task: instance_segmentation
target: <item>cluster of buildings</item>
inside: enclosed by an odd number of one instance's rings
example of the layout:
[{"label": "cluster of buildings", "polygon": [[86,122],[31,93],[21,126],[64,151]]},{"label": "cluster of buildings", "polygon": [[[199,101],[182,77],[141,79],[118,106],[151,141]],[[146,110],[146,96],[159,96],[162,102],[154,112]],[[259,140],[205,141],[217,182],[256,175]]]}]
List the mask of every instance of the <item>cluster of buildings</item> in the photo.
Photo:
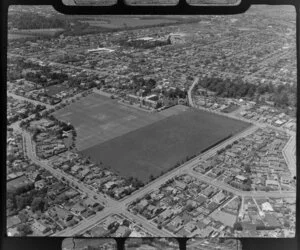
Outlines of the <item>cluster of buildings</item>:
[{"label": "cluster of buildings", "polygon": [[263,123],[277,127],[287,129],[296,132],[296,118],[293,118],[283,112],[281,112],[277,109],[273,107],[269,106],[260,106],[256,105],[251,107],[246,108],[238,114],[243,117],[252,121]]},{"label": "cluster of buildings", "polygon": [[[88,70],[89,74],[94,73],[101,79],[105,79],[104,90],[117,95],[124,85],[129,86],[134,76],[140,76],[154,79],[157,83],[157,88],[179,88],[185,90],[191,85],[194,77],[198,75],[207,76],[214,75],[224,80],[242,75],[249,83],[258,84],[273,84],[284,83],[290,80],[295,82],[295,74],[288,78],[287,72],[296,72],[295,62],[288,60],[288,55],[295,54],[295,48],[292,43],[294,32],[286,22],[281,24],[275,29],[281,32],[283,27],[288,28],[287,36],[278,36],[274,30],[268,27],[268,22],[259,16],[254,19],[266,25],[267,29],[253,29],[253,16],[249,15],[245,15],[235,18],[222,16],[205,18],[197,23],[197,22],[161,27],[151,27],[135,30],[114,32],[112,36],[107,33],[90,34],[79,36],[62,36],[49,40],[39,40],[35,42],[28,41],[22,44],[15,40],[9,47],[11,53],[29,57],[56,69],[59,64],[67,74],[76,75],[76,71]],[[164,37],[171,43],[162,47],[146,48],[124,47],[120,41],[143,41],[147,43],[157,41],[156,37]],[[211,98],[206,105],[216,110],[232,110],[232,105],[223,100]],[[276,74],[262,74],[262,69],[274,69]],[[91,88],[89,81],[82,80],[80,84]],[[128,91],[124,91],[128,95],[137,95],[139,94]],[[151,107],[157,104],[149,103],[147,105]],[[242,29],[240,24],[244,25]]]},{"label": "cluster of buildings", "polygon": [[45,107],[40,105],[40,106],[35,105],[30,102],[23,100],[17,99],[11,96],[7,96],[7,119],[8,125],[9,125],[15,122],[23,119],[44,109],[45,109]]},{"label": "cluster of buildings", "polygon": [[88,237],[149,237],[153,236],[149,233],[143,228],[132,221],[122,214],[112,214],[102,220],[94,227],[86,232],[85,232],[83,236]]},{"label": "cluster of buildings", "polygon": [[12,131],[8,131],[7,144],[8,151],[7,152],[7,232],[9,236],[22,236],[26,235],[39,236],[46,236],[62,230],[68,227],[73,226],[82,220],[91,216],[97,212],[102,210],[103,206],[85,195],[80,194],[77,190],[72,188],[66,183],[64,183],[55,177],[49,172],[39,167],[26,157],[24,153],[25,149],[23,139],[21,134]]},{"label": "cluster of buildings", "polygon": [[[16,76],[8,82],[8,91],[14,94],[44,103],[52,105],[56,105],[66,98],[69,98],[74,96],[100,84],[100,80],[95,72],[88,72],[83,69],[74,68],[46,61],[46,62],[36,58],[20,59],[16,60],[12,57],[10,57],[10,64],[9,75]],[[23,69],[21,74],[17,77],[16,74],[18,73],[20,65],[22,65],[25,64],[27,68]],[[49,71],[52,73],[44,73]]]},{"label": "cluster of buildings", "polygon": [[[190,175],[184,174],[169,180],[158,189],[133,202],[129,205],[128,210],[134,213],[139,214],[156,224],[160,228],[164,228],[180,237],[212,237],[228,235],[232,235],[232,228],[237,216],[233,216],[231,223],[223,224],[223,218],[215,217],[213,213],[233,198],[233,194],[203,182],[196,178]],[[226,214],[225,216],[230,216]]]},{"label": "cluster of buildings", "polygon": [[[157,109],[176,104],[186,104],[186,98],[172,93],[183,93],[187,91],[196,77],[217,77],[224,80],[241,77],[254,84],[277,84],[294,83],[296,76],[296,62],[287,58],[295,53],[295,46],[287,46],[294,38],[294,31],[289,31],[282,37],[282,32],[292,23],[283,22],[274,27],[269,27],[268,19],[246,15],[235,18],[224,16],[212,16],[193,23],[115,32],[72,36],[61,35],[57,38],[25,42],[15,41],[9,42],[8,85],[9,92],[48,104],[54,105],[69,97],[96,87],[123,102],[149,109]],[[285,133],[267,127],[260,128],[253,133],[236,141],[191,169],[191,175],[183,174],[169,180],[159,188],[130,204],[128,210],[143,217],[159,229],[164,229],[178,236],[199,237],[251,236],[290,237],[295,231],[295,200],[286,198],[274,199],[245,197],[200,180],[200,176],[216,181],[238,191],[295,191],[296,186],[282,152],[290,137]],[[50,235],[75,225],[104,209],[97,199],[80,193],[64,180],[60,180],[31,162],[23,153],[26,149],[23,137],[10,130],[7,139],[7,223],[8,235],[26,235],[41,236]],[[126,179],[111,171],[100,162],[95,163],[73,151],[68,150],[71,145],[67,145],[68,138],[73,139],[72,131],[63,131],[61,123],[41,116],[22,124],[32,133],[37,156],[47,160],[54,170],[58,170],[95,192],[101,192],[119,200],[139,188],[134,179]],[[268,106],[254,106],[252,100],[248,102],[216,97],[214,93],[198,88],[197,104],[207,109],[229,113],[242,107],[240,115],[248,119],[295,131],[297,122],[288,115]],[[101,237],[139,237],[152,235],[119,213],[107,217],[94,227],[86,232],[84,236]],[[8,121],[11,123],[37,112],[36,107],[32,104],[8,97]],[[122,46],[121,41],[125,38],[134,41],[141,40],[148,44],[158,42],[152,37],[166,37],[171,42],[164,46],[136,47]],[[137,86],[137,78],[155,82],[147,95],[145,86]],[[24,56],[23,62],[11,58]],[[21,70],[23,64],[29,66]],[[53,75],[46,74],[47,70]]]},{"label": "cluster of buildings", "polygon": [[14,179],[17,177],[24,175],[23,174],[24,169],[29,165],[25,163],[23,165],[23,161],[25,161],[26,157],[24,153],[24,149],[23,138],[21,134],[14,133],[13,131],[9,130],[7,130],[7,141],[6,146],[7,152],[6,171],[7,169],[7,181]]},{"label": "cluster of buildings", "polygon": [[211,178],[227,183],[236,188],[249,191],[252,190],[261,190],[265,191],[278,190],[295,190],[295,183],[282,152],[289,139],[289,135],[284,132],[280,132],[267,128],[259,128],[253,133],[235,141],[232,145],[227,146],[226,149],[218,151],[217,154],[201,162],[194,169],[195,171],[208,176]]},{"label": "cluster of buildings", "polygon": [[46,159],[54,155],[58,154],[67,150],[68,148],[64,142],[64,138],[71,136],[72,138],[72,131],[62,131],[62,127],[57,122],[44,118],[41,119],[30,121],[26,128],[27,130],[33,133],[33,139],[35,142],[36,152],[37,156],[43,159]]},{"label": "cluster of buildings", "polygon": [[296,66],[296,57],[295,48],[291,48],[291,44],[287,44],[283,46],[283,53],[278,56],[277,60],[268,60],[260,64],[263,66],[262,69],[254,73],[253,76],[260,77],[265,77],[265,78],[273,80],[275,82],[280,82],[288,84],[292,83],[296,83],[296,73],[297,75]]},{"label": "cluster of buildings", "polygon": [[296,223],[295,212],[296,206],[295,208],[296,202],[295,198],[259,198],[245,197],[243,203],[237,222],[236,227],[235,236],[240,237],[275,237],[279,238],[294,237],[295,227]]},{"label": "cluster of buildings", "polygon": [[111,171],[104,166],[102,166],[102,163],[95,163],[88,159],[82,157],[78,154],[70,151],[66,151],[52,157],[48,159],[54,169],[58,169],[71,176],[77,180],[82,182],[90,189],[96,192],[100,191],[116,199],[120,199],[126,196],[135,191],[137,187],[129,180],[122,177]]},{"label": "cluster of buildings", "polygon": [[239,109],[241,105],[241,102],[233,99],[231,98],[227,98],[217,97],[215,92],[209,91],[205,89],[198,88],[197,92],[193,96],[193,101],[195,102],[196,106],[200,106],[208,110],[209,110],[226,113],[231,113]]}]

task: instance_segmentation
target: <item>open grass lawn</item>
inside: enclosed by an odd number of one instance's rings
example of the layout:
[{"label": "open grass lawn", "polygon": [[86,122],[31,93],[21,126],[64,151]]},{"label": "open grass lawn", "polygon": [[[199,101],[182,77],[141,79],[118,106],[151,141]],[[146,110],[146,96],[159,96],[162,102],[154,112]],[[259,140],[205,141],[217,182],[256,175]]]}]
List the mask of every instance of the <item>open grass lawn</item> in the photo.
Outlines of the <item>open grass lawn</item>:
[{"label": "open grass lawn", "polygon": [[53,85],[45,88],[46,90],[46,92],[49,96],[53,96],[63,91],[68,90],[69,90],[69,87],[65,84],[66,85],[62,84],[55,84],[57,85]]},{"label": "open grass lawn", "polygon": [[[197,154],[231,134],[234,134],[246,128],[249,124],[203,111],[189,109],[185,111],[178,112],[171,116],[146,126],[140,126],[140,128],[118,137],[91,147],[82,151],[82,153],[89,156],[97,162],[103,161],[104,165],[109,166],[123,176],[133,176],[145,182],[149,180],[150,175],[156,176],[160,175],[162,171],[167,171],[177,163],[192,155]],[[124,112],[118,112],[115,116],[124,115]],[[117,119],[125,120],[122,117]],[[142,122],[137,119],[136,122]]]},{"label": "open grass lawn", "polygon": [[57,118],[64,121],[69,122],[74,126],[77,132],[77,136],[76,143],[78,150],[83,150],[116,137],[123,135],[131,131],[145,126],[164,118],[165,115],[157,113],[150,113],[122,105],[107,97],[97,94],[92,94],[54,113]]}]

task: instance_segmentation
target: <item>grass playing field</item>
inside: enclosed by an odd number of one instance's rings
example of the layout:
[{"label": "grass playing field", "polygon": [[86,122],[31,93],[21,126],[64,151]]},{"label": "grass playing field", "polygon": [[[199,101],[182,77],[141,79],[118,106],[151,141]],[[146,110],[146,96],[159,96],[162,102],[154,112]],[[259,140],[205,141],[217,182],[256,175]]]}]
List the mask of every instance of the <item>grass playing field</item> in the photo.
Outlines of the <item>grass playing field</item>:
[{"label": "grass playing field", "polygon": [[[90,157],[97,162],[103,161],[104,165],[109,166],[123,176],[133,176],[145,182],[149,180],[150,175],[157,176],[163,171],[166,171],[179,162],[194,154],[198,154],[205,149],[221,140],[230,134],[234,134],[246,128],[249,124],[210,113],[192,109],[185,111],[181,111],[169,116],[164,119],[158,118],[152,118],[158,121],[147,126],[143,126],[137,117],[135,122],[139,123],[140,128],[113,139],[104,142],[86,149],[81,152]],[[115,113],[115,116],[124,115],[123,111]],[[151,118],[146,114],[142,119],[146,117]]]},{"label": "grass playing field", "polygon": [[64,121],[69,122],[74,126],[77,132],[77,136],[76,143],[78,150],[83,150],[111,139],[122,135],[131,131],[145,126],[164,118],[166,116],[158,113],[150,113],[123,105],[120,104],[116,101],[104,96],[97,94],[92,94],[54,113],[57,118]]}]

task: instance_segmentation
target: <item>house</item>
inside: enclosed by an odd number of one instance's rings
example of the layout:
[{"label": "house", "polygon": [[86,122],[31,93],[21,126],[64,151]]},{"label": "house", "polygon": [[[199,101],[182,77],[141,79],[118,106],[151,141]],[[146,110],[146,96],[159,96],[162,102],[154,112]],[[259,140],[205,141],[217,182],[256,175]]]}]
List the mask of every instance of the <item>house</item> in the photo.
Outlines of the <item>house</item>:
[{"label": "house", "polygon": [[200,235],[201,238],[206,238],[208,237],[213,233],[214,229],[213,227],[209,226],[201,230]]},{"label": "house", "polygon": [[192,221],[188,222],[186,225],[185,223],[184,229],[190,233],[191,233],[197,229],[197,227],[194,221]]},{"label": "house", "polygon": [[86,174],[87,176],[90,171],[89,169],[85,169],[81,171],[80,174],[83,178],[84,176],[85,178]]},{"label": "house", "polygon": [[78,170],[82,167],[78,165],[74,165],[71,169],[72,173],[77,173],[78,171]]},{"label": "house", "polygon": [[175,186],[183,190],[186,188],[186,184],[179,181],[175,180]]},{"label": "house", "polygon": [[202,194],[208,198],[210,198],[213,194],[214,192],[214,188],[213,187],[209,187],[205,189],[202,193]]},{"label": "house", "polygon": [[152,215],[156,212],[157,208],[155,206],[151,205],[150,204],[147,208],[147,209]]},{"label": "house", "polygon": [[43,234],[49,231],[50,229],[49,227],[40,221],[39,220],[35,220],[33,224],[31,226],[34,231],[37,231],[43,233]]},{"label": "house", "polygon": [[261,207],[262,205],[262,211],[274,211],[270,203],[269,202],[265,202],[263,203],[262,203]]},{"label": "house", "polygon": [[175,219],[174,217],[170,223],[172,225],[176,228],[177,228],[183,224],[183,221],[180,216],[176,216]]},{"label": "house", "polygon": [[214,196],[213,199],[216,203],[220,204],[226,199],[226,195],[222,192],[220,192]]},{"label": "house", "polygon": [[201,205],[206,202],[207,198],[205,196],[201,195],[198,196],[198,198],[197,196],[195,200],[197,201],[198,205]]},{"label": "house", "polygon": [[76,203],[76,205],[75,203],[71,209],[71,211],[72,211],[77,215],[79,215],[86,211],[86,208],[80,204],[78,203]]},{"label": "house", "polygon": [[237,175],[236,177],[235,175],[235,179],[239,181],[240,182],[245,183],[247,179],[245,176],[241,175]]},{"label": "house", "polygon": [[124,226],[119,226],[116,232],[115,231],[115,236],[118,237],[128,237],[130,235],[131,231],[128,227]]},{"label": "house", "polygon": [[268,187],[279,187],[279,185],[278,181],[274,180],[272,180],[268,179],[267,181],[266,179],[265,185]]},{"label": "house", "polygon": [[63,171],[66,171],[70,169],[70,166],[67,164],[65,164],[61,167]]},{"label": "house", "polygon": [[286,185],[290,184],[291,180],[292,179],[288,176],[281,176],[281,178],[280,179],[282,184],[286,184]]},{"label": "house", "polygon": [[236,154],[232,152],[228,151],[225,153],[228,157],[230,157],[235,158],[236,156]]},{"label": "house", "polygon": [[108,181],[108,182],[104,184],[104,186],[107,190],[111,189],[116,186],[115,182],[113,181]]},{"label": "house", "polygon": [[45,180],[41,179],[43,180],[36,181],[34,184],[36,190],[42,190],[46,185],[46,184]]},{"label": "house", "polygon": [[164,221],[171,218],[173,215],[173,211],[172,211],[168,209],[169,210],[166,210],[159,215],[159,219],[163,221]]},{"label": "house", "polygon": [[48,210],[49,215],[52,217],[58,216],[57,217],[57,218],[63,221],[67,219],[70,215],[73,215],[70,212],[64,209],[57,206],[54,207]]}]

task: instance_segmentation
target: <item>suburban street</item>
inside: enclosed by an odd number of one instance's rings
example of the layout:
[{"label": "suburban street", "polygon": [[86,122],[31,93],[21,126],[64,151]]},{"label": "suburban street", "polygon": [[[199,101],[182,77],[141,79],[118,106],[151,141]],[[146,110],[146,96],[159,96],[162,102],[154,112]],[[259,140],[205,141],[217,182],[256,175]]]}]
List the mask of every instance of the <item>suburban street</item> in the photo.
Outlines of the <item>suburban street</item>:
[{"label": "suburban street", "polygon": [[[61,170],[57,170],[52,167],[47,160],[39,160],[35,153],[35,146],[30,134],[23,130],[21,131],[25,140],[24,145],[26,145],[26,154],[32,161],[50,172],[57,178],[66,182],[72,186],[77,188],[80,192],[87,194],[93,200],[105,206],[103,210],[79,223],[71,228],[68,228],[60,232],[54,234],[53,236],[69,236],[80,235],[92,228],[98,223],[106,217],[113,214],[122,214],[124,215],[136,223],[143,225],[143,228],[151,234],[157,236],[176,236],[164,229],[159,230],[155,224],[139,215],[135,215],[127,211],[127,206],[133,201],[158,188],[169,179],[176,177],[178,175],[186,173],[194,176],[203,182],[232,193],[237,196],[247,197],[250,196],[256,198],[262,197],[279,198],[288,197],[293,198],[297,196],[294,191],[271,192],[250,191],[250,192],[238,190],[227,184],[211,178],[192,169],[198,164],[201,159],[206,159],[213,155],[219,150],[234,142],[236,140],[244,137],[254,132],[259,127],[264,127],[264,124],[254,123],[245,130],[212,148],[206,152],[192,159],[175,169],[161,176],[133,193],[129,196],[117,201],[101,193],[88,187],[83,183],[77,180],[71,176],[65,173]],[[293,145],[295,144],[295,137],[292,137],[285,148],[285,157],[290,165],[294,164],[294,156],[291,154]],[[197,78],[194,82],[188,93],[191,106],[195,106],[192,101],[191,92],[193,88],[197,83],[199,79]],[[231,115],[207,110],[203,108],[205,111],[212,112],[230,117],[231,118],[237,119],[237,117],[231,117]],[[12,127],[19,131],[20,131],[19,122],[12,124]],[[248,122],[248,120],[239,117],[238,119]],[[48,104],[47,109],[52,108]]]},{"label": "suburban street", "polygon": [[188,102],[191,107],[195,107],[194,102],[193,104],[192,91],[196,85],[197,85],[199,81],[199,77],[196,77],[193,83],[190,87],[188,91]]},{"label": "suburban street", "polygon": [[46,104],[42,102],[35,100],[31,99],[18,95],[8,92],[7,91],[7,96],[9,96],[19,100],[26,101],[31,103],[35,105],[40,105],[44,106],[48,109],[53,108],[53,106],[52,105]]},{"label": "suburban street", "polygon": [[[198,242],[192,241],[190,245],[200,249],[226,249],[238,247],[234,241],[210,241],[208,237],[294,237],[296,230],[296,159],[297,53],[297,16],[292,6],[271,6],[253,5],[244,13],[237,15],[173,16],[107,15],[89,18],[84,15],[65,17],[50,6],[17,6],[10,6],[8,14],[7,89],[6,187],[7,191],[6,232],[8,236],[103,237],[202,237]],[[74,242],[70,241],[66,244],[71,247]]]},{"label": "suburban street", "polygon": [[25,140],[26,150],[27,155],[32,161],[50,172],[59,179],[69,183],[72,187],[77,187],[80,192],[88,194],[88,196],[96,202],[99,202],[105,206],[103,210],[91,217],[82,221],[71,228],[68,228],[53,235],[56,236],[68,236],[79,235],[90,229],[110,214],[123,214],[131,220],[142,225],[150,234],[157,236],[174,236],[173,234],[164,229],[159,230],[155,224],[138,215],[135,215],[127,211],[127,206],[133,201],[158,188],[169,179],[173,178],[178,175],[186,173],[191,175],[206,183],[227,191],[232,193],[235,195],[244,197],[251,196],[256,198],[261,197],[279,198],[286,197],[294,198],[296,195],[294,191],[276,192],[242,191],[234,188],[227,184],[219,181],[197,172],[193,168],[198,164],[200,160],[208,158],[216,153],[220,149],[232,143],[236,140],[252,133],[257,129],[257,126],[253,125],[242,132],[221,143],[204,153],[190,160],[184,164],[156,179],[147,185],[138,190],[129,196],[117,201],[91,189],[76,179],[60,170],[53,169],[46,160],[39,160],[35,154],[35,147],[30,134],[22,129]]},{"label": "suburban street", "polygon": [[290,139],[283,150],[283,155],[286,161],[293,176],[296,176],[297,173],[296,168],[296,135],[295,135],[290,138]]}]

